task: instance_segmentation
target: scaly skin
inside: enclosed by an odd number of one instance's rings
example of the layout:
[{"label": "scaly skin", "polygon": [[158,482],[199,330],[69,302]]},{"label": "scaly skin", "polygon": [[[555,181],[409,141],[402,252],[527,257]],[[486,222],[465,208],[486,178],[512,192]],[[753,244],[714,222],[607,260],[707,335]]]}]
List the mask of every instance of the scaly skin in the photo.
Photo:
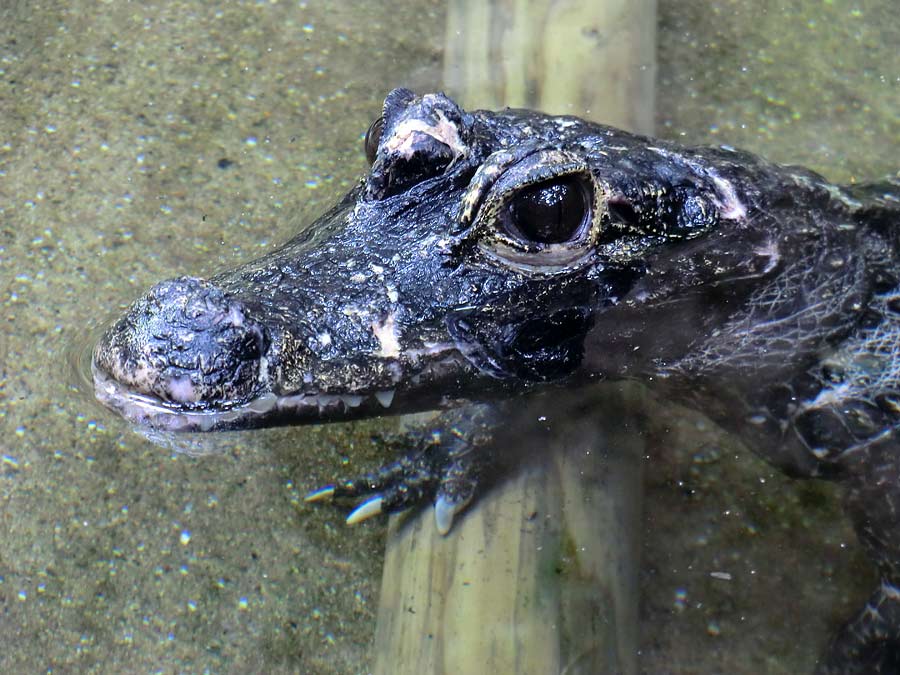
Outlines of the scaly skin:
[{"label": "scaly skin", "polygon": [[340,203],[276,252],[207,281],[186,277],[158,284],[111,327],[95,349],[93,364],[98,398],[137,423],[159,430],[208,430],[299,423],[481,403],[474,414],[458,413],[456,425],[390,468],[313,493],[312,497],[367,497],[349,521],[434,499],[439,528],[449,530],[454,515],[474,495],[499,408],[483,404],[548,386],[578,386],[598,378],[640,378],[666,390],[667,396],[694,404],[793,475],[834,479],[846,486],[848,512],[882,579],[868,607],[848,623],[822,660],[821,673],[897,672],[900,661],[900,345],[900,267],[898,263],[898,181],[845,189],[799,167],[783,167],[729,148],[688,148],[571,118],[519,111],[465,113],[447,97],[396,90],[386,98],[382,120],[368,135],[371,171]]}]

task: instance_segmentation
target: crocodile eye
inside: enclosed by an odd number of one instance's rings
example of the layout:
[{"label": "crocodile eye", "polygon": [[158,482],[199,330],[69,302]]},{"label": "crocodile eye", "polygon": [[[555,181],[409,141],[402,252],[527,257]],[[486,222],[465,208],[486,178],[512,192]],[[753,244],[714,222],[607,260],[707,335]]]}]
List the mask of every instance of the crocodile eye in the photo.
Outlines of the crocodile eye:
[{"label": "crocodile eye", "polygon": [[370,125],[366,133],[364,143],[365,153],[367,160],[370,165],[374,164],[376,158],[378,146],[383,132],[384,118],[380,116]]},{"label": "crocodile eye", "polygon": [[564,274],[590,263],[593,258],[606,212],[609,193],[608,186],[597,181],[583,157],[571,150],[555,148],[533,148],[526,144],[519,148],[499,150],[488,157],[470,179],[469,187],[461,200],[458,216],[460,227],[460,243],[469,241],[477,243],[478,249],[490,258],[524,273],[538,276]]},{"label": "crocodile eye", "polygon": [[522,240],[539,244],[560,244],[577,239],[590,224],[591,198],[589,190],[578,176],[569,175],[526,187],[514,196],[508,206],[505,225],[510,234]]}]

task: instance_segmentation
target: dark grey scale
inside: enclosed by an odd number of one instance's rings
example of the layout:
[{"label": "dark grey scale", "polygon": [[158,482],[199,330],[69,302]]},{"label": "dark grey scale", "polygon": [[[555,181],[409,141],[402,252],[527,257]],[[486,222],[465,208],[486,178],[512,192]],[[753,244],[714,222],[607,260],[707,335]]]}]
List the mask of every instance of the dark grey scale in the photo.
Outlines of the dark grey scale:
[{"label": "dark grey scale", "polygon": [[763,408],[769,416],[776,420],[784,421],[792,418],[798,407],[802,398],[798,398],[795,388],[789,384],[785,383],[780,383],[769,388],[761,395],[761,403]]},{"label": "dark grey scale", "polygon": [[819,460],[836,463],[844,452],[865,442],[885,428],[879,424],[888,418],[877,407],[861,401],[843,402],[839,408],[818,408],[804,412],[795,418],[794,425],[806,445]]},{"label": "dark grey scale", "polygon": [[880,393],[875,397],[875,401],[881,410],[890,415],[898,421],[900,421],[900,391],[889,391]]}]

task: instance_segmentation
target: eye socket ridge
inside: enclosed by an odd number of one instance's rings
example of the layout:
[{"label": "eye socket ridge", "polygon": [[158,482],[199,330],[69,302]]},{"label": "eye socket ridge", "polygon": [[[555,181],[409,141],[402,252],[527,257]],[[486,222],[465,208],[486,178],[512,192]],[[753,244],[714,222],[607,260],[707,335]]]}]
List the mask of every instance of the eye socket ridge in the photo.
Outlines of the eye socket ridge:
[{"label": "eye socket ridge", "polygon": [[523,273],[540,276],[563,274],[588,264],[595,256],[600,224],[605,202],[604,193],[587,171],[576,170],[518,186],[498,200],[489,199],[479,214],[481,232],[477,247],[491,259],[497,260]]},{"label": "eye socket ridge", "polygon": [[460,220],[464,237],[477,238],[482,245],[499,243],[523,252],[533,252],[562,247],[580,247],[596,238],[595,228],[599,225],[601,212],[605,210],[605,190],[599,186],[583,157],[569,150],[558,148],[523,148],[499,151],[488,157],[475,174],[461,203]]},{"label": "eye socket ridge", "polygon": [[551,162],[535,161],[528,166],[515,165],[497,180],[481,207],[475,223],[481,247],[491,249],[502,257],[518,262],[530,258],[538,266],[564,264],[583,255],[598,240],[601,218],[605,210],[605,193],[584,164],[579,161]]},{"label": "eye socket ridge", "polygon": [[595,245],[598,241],[610,188],[596,179],[583,156],[569,149],[523,145],[495,152],[482,161],[459,205],[457,245],[474,245],[488,260],[505,265],[526,274],[539,276],[564,274],[581,267],[595,258]]}]

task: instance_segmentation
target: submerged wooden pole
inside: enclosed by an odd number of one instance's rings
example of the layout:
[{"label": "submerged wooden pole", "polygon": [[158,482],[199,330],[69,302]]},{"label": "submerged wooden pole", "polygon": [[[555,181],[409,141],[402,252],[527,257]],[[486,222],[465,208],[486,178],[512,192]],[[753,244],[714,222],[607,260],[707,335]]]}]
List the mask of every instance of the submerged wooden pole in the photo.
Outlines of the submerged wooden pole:
[{"label": "submerged wooden pole", "polygon": [[639,545],[642,448],[633,430],[634,397],[608,396],[609,386],[584,394],[555,394],[534,402],[526,415],[546,415],[549,431],[523,440],[515,455],[530,458],[457,521],[448,537],[437,533],[430,510],[407,517],[394,517],[390,523],[375,642],[375,674],[386,675],[481,673],[596,675],[603,673],[636,673],[637,573]]},{"label": "submerged wooden pole", "polygon": [[513,0],[481,2],[474,0],[453,0],[449,3],[444,75],[446,91],[468,106],[491,109],[507,106],[536,109],[555,114],[572,114],[640,133],[652,133],[655,103],[656,0]]},{"label": "submerged wooden pole", "polygon": [[[596,675],[602,673],[637,673],[637,619],[642,445],[633,428],[634,394],[622,397],[602,389],[543,398],[526,415],[546,417],[551,434],[547,437],[524,439],[517,453],[530,459],[460,516],[446,538],[437,533],[430,508],[416,515],[391,519],[375,639],[376,675],[436,675],[464,673]],[[447,92],[468,108],[530,107],[558,113],[570,113],[646,133],[652,131],[655,36],[655,0],[470,2],[458,0],[449,3],[445,75]]]}]

